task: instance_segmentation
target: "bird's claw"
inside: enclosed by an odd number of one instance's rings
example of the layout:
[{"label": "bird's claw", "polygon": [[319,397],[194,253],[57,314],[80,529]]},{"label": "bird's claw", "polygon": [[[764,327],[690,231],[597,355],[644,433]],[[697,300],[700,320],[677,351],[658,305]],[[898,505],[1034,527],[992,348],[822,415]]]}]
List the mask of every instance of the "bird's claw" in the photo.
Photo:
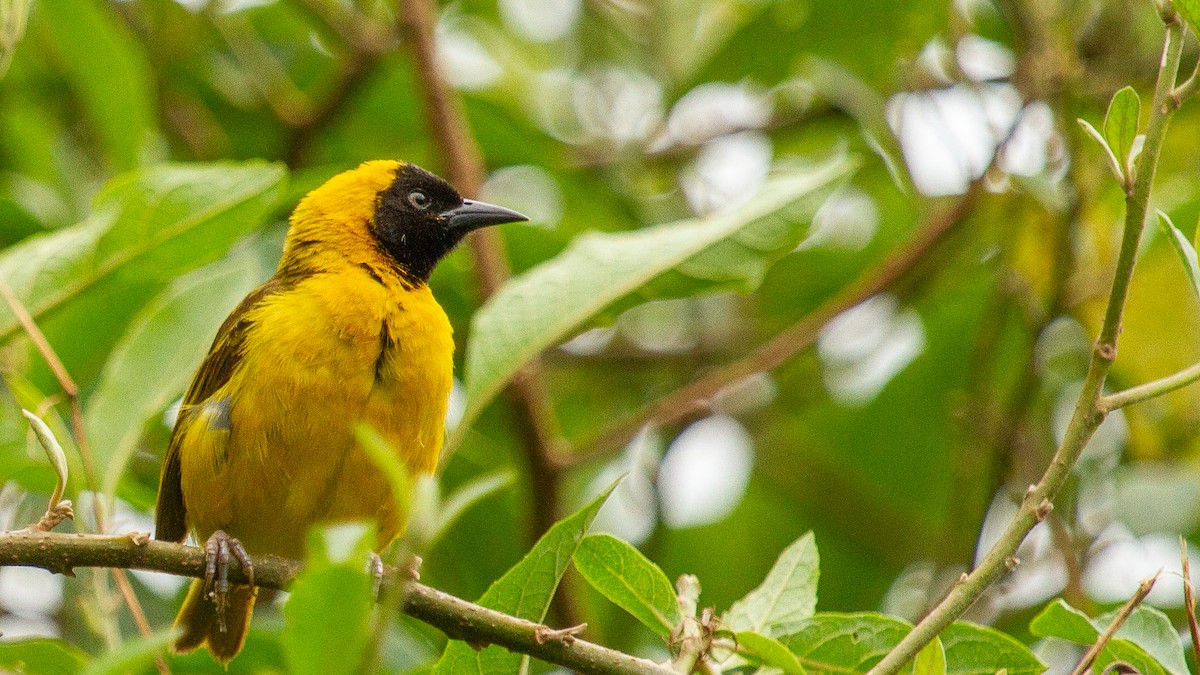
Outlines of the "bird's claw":
[{"label": "bird's claw", "polygon": [[227,596],[230,584],[228,575],[231,558],[237,558],[250,586],[254,585],[253,567],[250,557],[238,540],[231,537],[221,530],[216,530],[205,543],[205,568],[204,587],[205,595],[215,603],[218,627],[221,632],[226,632],[225,613]]},{"label": "bird's claw", "polygon": [[381,557],[372,550],[368,563],[368,571],[372,577],[373,585],[373,594],[378,599],[385,571],[384,563]]}]

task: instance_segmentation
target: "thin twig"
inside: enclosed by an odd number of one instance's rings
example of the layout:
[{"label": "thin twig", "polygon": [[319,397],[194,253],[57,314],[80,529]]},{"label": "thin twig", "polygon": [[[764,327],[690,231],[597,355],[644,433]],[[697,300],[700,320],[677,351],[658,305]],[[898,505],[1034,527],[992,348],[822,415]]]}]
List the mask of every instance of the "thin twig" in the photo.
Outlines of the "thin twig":
[{"label": "thin twig", "polygon": [[[72,431],[84,466],[85,481],[93,496],[92,502],[97,528],[102,534],[108,529],[107,506],[104,498],[97,490],[96,472],[86,435],[78,387],[32,316],[4,279],[0,277],[0,293],[37,349],[52,371],[70,406]],[[139,602],[123,570],[113,569],[113,578],[142,636],[149,637],[153,633]],[[158,658],[155,665],[162,675],[170,675],[164,660]]]},{"label": "thin twig", "polygon": [[[407,581],[408,572],[403,570],[385,570],[386,583],[393,583],[403,574],[406,591],[402,611],[445,632],[449,637],[483,645],[493,644],[580,672],[610,675],[669,675],[674,672],[668,667],[595,644],[577,637],[539,642],[551,629],[544,625],[510,616],[463,600],[419,583]],[[0,534],[0,566],[29,566],[69,575],[78,567],[101,567],[138,569],[198,578],[204,576],[205,556],[201,548],[151,540],[145,534],[103,535],[11,532]],[[266,555],[254,559],[254,583],[260,587],[287,589],[300,571],[300,562]],[[241,584],[249,581],[240,564],[234,562],[229,569],[230,581]]]},{"label": "thin twig", "polygon": [[1093,645],[1087,650],[1073,671],[1071,675],[1083,675],[1093,663],[1103,649],[1110,641],[1136,608],[1150,592],[1161,573],[1161,570],[1150,577],[1142,581],[1133,596],[1124,604],[1108,626]]},{"label": "thin twig", "polygon": [[714,397],[730,386],[750,376],[777,368],[814,343],[821,329],[837,316],[889,288],[911,271],[972,212],[981,193],[987,176],[1001,160],[1005,149],[1019,127],[1026,109],[1024,104],[999,140],[985,170],[949,208],[933,217],[917,237],[859,277],[840,293],[825,302],[745,357],[723,366],[661,397],[598,433],[591,439],[580,444],[570,453],[559,453],[554,456],[564,466],[578,465],[619,450],[646,425],[661,426],[676,423],[708,410]]},{"label": "thin twig", "polygon": [[1179,538],[1181,561],[1181,567],[1184,589],[1185,608],[1191,639],[1192,647],[1196,662],[1200,665],[1200,628],[1197,621],[1194,589],[1190,575],[1190,565],[1187,542],[1181,534]]},{"label": "thin twig", "polygon": [[936,215],[915,239],[860,276],[856,281],[746,356],[721,367],[650,403],[626,418],[619,421],[578,446],[576,450],[561,460],[568,465],[583,463],[620,449],[646,425],[662,426],[676,423],[709,408],[713,398],[723,390],[746,377],[775,369],[814,343],[821,329],[838,315],[889,288],[926,258],[926,254],[946,237],[972,210],[982,190],[981,181],[976,181],[948,209]]},{"label": "thin twig", "polygon": [[1109,395],[1102,397],[1099,402],[1099,406],[1105,413],[1148,400],[1179,389],[1200,380],[1200,362],[1171,375]]},{"label": "thin twig", "polygon": [[85,436],[78,387],[28,310],[14,292],[5,279],[0,278],[0,293],[40,354],[52,371],[70,406],[72,431],[84,465],[85,479],[88,489],[95,492],[97,488],[94,464]]},{"label": "thin twig", "polygon": [[[407,0],[404,4],[403,20],[417,66],[417,78],[426,102],[426,120],[449,179],[464,195],[477,195],[486,175],[482,154],[473,136],[459,100],[441,74],[437,60],[434,33],[437,5],[431,0]],[[537,540],[557,519],[560,485],[557,457],[561,455],[562,442],[540,362],[535,360],[528,363],[509,386],[508,394],[515,406],[533,486],[531,493],[537,498],[532,509],[530,540]],[[499,232],[484,228],[472,234],[468,240],[478,287],[483,298],[489,297],[510,277],[510,268]]]},{"label": "thin twig", "polygon": [[1052,509],[1054,499],[1067,481],[1081,453],[1105,415],[1101,405],[1102,388],[1117,352],[1117,342],[1139,242],[1143,229],[1158,158],[1170,118],[1176,108],[1169,99],[1179,68],[1184,27],[1178,16],[1169,10],[1164,12],[1166,31],[1162,58],[1143,151],[1138,158],[1133,189],[1126,199],[1126,214],[1121,245],[1105,315],[1074,412],[1057,450],[1040,480],[1028,489],[1015,516],[976,568],[951,590],[943,600],[902,639],[900,643],[869,671],[869,675],[893,675],[916,656],[921,649],[962,614],[992,585],[1012,568],[1017,550],[1028,534]]}]

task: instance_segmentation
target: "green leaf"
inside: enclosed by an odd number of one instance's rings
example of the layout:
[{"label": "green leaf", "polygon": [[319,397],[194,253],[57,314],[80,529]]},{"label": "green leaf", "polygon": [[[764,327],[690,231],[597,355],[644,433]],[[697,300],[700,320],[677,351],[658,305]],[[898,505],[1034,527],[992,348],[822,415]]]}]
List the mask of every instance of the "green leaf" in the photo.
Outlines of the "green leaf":
[{"label": "green leaf", "polygon": [[[1169,628],[1170,623],[1155,610],[1139,606],[1096,658],[1096,670],[1101,671],[1113,661],[1126,661],[1144,675],[1164,675],[1170,669],[1171,675],[1185,675],[1186,669],[1181,673],[1177,669],[1183,653],[1177,635],[1172,646],[1170,638],[1161,634],[1162,620]],[[1113,614],[1092,619],[1058,599],[1045,608],[1030,624],[1030,632],[1037,637],[1056,637],[1083,645],[1093,645],[1111,621]],[[1146,611],[1149,616],[1133,618]],[[1145,646],[1134,641],[1147,641]],[[1153,613],[1158,613],[1161,618],[1154,617]],[[1148,651],[1151,647],[1154,651],[1153,655]],[[1130,628],[1129,621],[1134,621]]]},{"label": "green leaf", "polygon": [[574,557],[574,564],[587,581],[604,596],[628,612],[653,631],[665,637],[682,621],[675,593],[665,573],[632,545],[606,534],[595,534],[583,538]]},{"label": "green leaf", "polygon": [[[742,631],[735,634],[739,654],[756,665],[778,668],[788,675],[806,675],[806,671],[796,656],[789,651],[783,644],[774,639],[752,631]],[[944,672],[939,674],[928,675],[944,675]]]},{"label": "green leaf", "polygon": [[1173,0],[1173,4],[1175,8],[1185,19],[1197,35],[1200,36],[1200,0]]},{"label": "green leaf", "polygon": [[88,118],[98,137],[113,170],[123,171],[135,168],[141,163],[148,141],[152,141],[157,133],[157,107],[152,95],[157,89],[147,56],[138,41],[124,26],[110,5],[94,0],[45,0],[37,4],[39,15],[45,22],[46,34],[68,80],[82,102]]},{"label": "green leaf", "polygon": [[1135,90],[1129,85],[1115,93],[1110,102],[1103,124],[1104,136],[1115,155],[1128,173],[1130,153],[1138,131],[1140,108],[1140,100]]},{"label": "green leaf", "polygon": [[12,199],[6,198],[0,198],[0,249],[7,247],[34,234],[46,232],[46,227],[34,216]]},{"label": "green leaf", "polygon": [[1099,632],[1086,614],[1070,606],[1063,599],[1056,599],[1040,612],[1031,622],[1029,627],[1031,634],[1037,637],[1056,637],[1080,644],[1092,644],[1099,636]]},{"label": "green leaf", "polygon": [[810,618],[814,613],[819,575],[819,557],[813,534],[808,532],[783,551],[762,583],[742,599],[734,603],[723,618],[724,623],[735,631],[751,630],[776,638],[789,625]]},{"label": "green leaf", "polygon": [[175,636],[174,629],[153,634],[151,636],[126,641],[113,650],[108,652],[93,660],[81,671],[82,675],[124,675],[141,672],[153,662],[155,656],[165,654],[168,645]]},{"label": "green leaf", "polygon": [[366,571],[367,557],[360,554],[370,549],[371,529],[364,527],[353,528],[336,527],[314,532],[309,541],[308,565],[293,585],[283,612],[286,621],[281,639],[284,657],[289,672],[296,675],[315,674],[354,674],[362,666],[363,654],[369,638],[369,623],[374,603],[372,579]]},{"label": "green leaf", "polygon": [[1085,120],[1080,118],[1076,120],[1087,136],[1093,140],[1104,152],[1110,171],[1119,183],[1124,184],[1126,180],[1126,171],[1121,160],[1118,159],[1109,143],[1105,138],[1095,127]]},{"label": "green leaf", "polygon": [[[75,379],[86,382],[140,307],[176,277],[223,257],[235,241],[258,226],[279,200],[286,175],[282,166],[254,162],[158,166],[134,172],[114,180],[98,195],[91,215],[79,224],[44,235],[32,237],[0,253],[0,277],[6,279],[39,324]],[[11,338],[22,330],[9,311],[0,312],[0,342]]]},{"label": "green leaf", "polygon": [[846,179],[856,163],[840,158],[813,169],[775,179],[746,205],[730,213],[707,219],[681,221],[631,232],[583,235],[558,256],[508,281],[474,316],[464,367],[468,406],[450,446],[454,446],[479,412],[528,360],[587,325],[597,317],[648,299],[678,297],[723,288],[752,289],[758,285],[770,264],[793,250],[806,235],[813,214],[832,190]]},{"label": "green leaf", "polygon": [[9,671],[24,673],[31,675],[74,675],[81,672],[88,658],[86,653],[61,639],[23,639],[10,642],[0,643],[0,668]]},{"label": "green leaf", "polygon": [[992,675],[1002,668],[1010,675],[1038,675],[1048,668],[1022,643],[1010,636],[994,629],[963,622],[956,622],[942,632],[940,637],[944,650],[948,675]]},{"label": "green leaf", "polygon": [[1198,260],[1197,253],[1192,243],[1174,224],[1168,215],[1161,210],[1156,209],[1160,228],[1164,233],[1181,262],[1195,298],[1200,301],[1200,260]]},{"label": "green leaf", "polygon": [[[1179,634],[1175,631],[1169,618],[1158,609],[1145,605],[1139,605],[1117,631],[1116,637],[1127,640],[1139,647],[1152,657],[1171,675],[1189,675]],[[1116,610],[1099,617],[1094,621],[1097,626],[1108,626],[1116,615]]]},{"label": "green leaf", "polygon": [[218,327],[232,309],[263,277],[264,271],[257,266],[257,259],[249,249],[244,249],[227,258],[177,279],[139,312],[108,358],[95,393],[89,398],[85,419],[88,434],[99,467],[106,469],[104,489],[107,494],[113,492],[121,473],[140,439],[145,422],[181,395],[205,354]]},{"label": "green leaf", "polygon": [[842,675],[850,671],[864,672],[874,665],[908,633],[912,626],[903,621],[876,613],[820,613],[789,628],[789,632],[777,639],[794,653],[809,673],[828,673]]},{"label": "green leaf", "polygon": [[[562,575],[600,508],[620,481],[618,480],[585,507],[551,527],[539,540],[528,554],[490,587],[479,600],[478,604],[521,618],[537,622],[543,621]],[[451,639],[433,671],[440,675],[514,673],[521,669],[522,656],[493,645],[477,651],[465,642]]]},{"label": "green leaf", "polygon": [[913,675],[947,675],[947,657],[941,640],[936,637],[919,652],[914,660],[913,669]]}]

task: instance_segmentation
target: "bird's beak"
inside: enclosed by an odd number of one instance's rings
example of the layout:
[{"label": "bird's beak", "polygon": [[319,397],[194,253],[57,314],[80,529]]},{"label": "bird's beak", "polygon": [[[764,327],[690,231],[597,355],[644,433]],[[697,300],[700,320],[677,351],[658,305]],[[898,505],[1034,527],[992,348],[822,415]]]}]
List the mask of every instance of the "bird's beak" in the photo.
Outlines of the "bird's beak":
[{"label": "bird's beak", "polygon": [[442,217],[446,219],[449,229],[455,232],[463,234],[482,227],[513,222],[528,221],[528,217],[518,212],[500,206],[473,200],[465,199],[462,205],[443,212]]}]

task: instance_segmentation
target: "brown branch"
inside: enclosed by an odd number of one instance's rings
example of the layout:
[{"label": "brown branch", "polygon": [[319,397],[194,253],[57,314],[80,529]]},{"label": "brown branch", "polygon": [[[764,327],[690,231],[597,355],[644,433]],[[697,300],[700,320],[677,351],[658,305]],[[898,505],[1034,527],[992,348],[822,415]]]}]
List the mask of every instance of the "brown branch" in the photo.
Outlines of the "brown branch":
[{"label": "brown branch", "polygon": [[1094,662],[1102,650],[1110,641],[1136,608],[1142,602],[1152,589],[1161,571],[1142,581],[1133,596],[1124,604],[1105,630],[1083,656],[1073,671],[1071,675],[1083,675]]},{"label": "brown branch", "polygon": [[1188,556],[1188,547],[1186,541],[1181,534],[1179,538],[1181,558],[1181,568],[1183,579],[1184,590],[1185,608],[1194,655],[1197,663],[1200,664],[1200,627],[1197,620],[1194,590],[1190,575],[1190,564]]},{"label": "brown branch", "polygon": [[78,387],[30,313],[14,292],[6,280],[0,278],[0,293],[40,354],[50,368],[69,403],[72,429],[76,444],[82,458],[85,472],[85,479],[89,490],[95,491],[97,486],[94,464],[85,435]]},{"label": "brown branch", "polygon": [[[426,103],[427,124],[449,179],[464,195],[476,196],[486,176],[483,157],[471,131],[460,102],[439,71],[434,40],[436,5],[432,0],[405,0],[402,18],[416,63],[417,79]],[[507,393],[514,406],[533,483],[531,492],[535,499],[532,509],[530,540],[535,541],[557,520],[560,486],[559,464],[556,460],[561,454],[562,443],[540,362],[535,360],[526,365],[508,388]],[[474,232],[468,240],[478,287],[484,299],[491,296],[510,276],[510,267],[499,232],[489,229]]]},{"label": "brown branch", "polygon": [[[407,582],[401,611],[441,630],[450,637],[482,645],[493,644],[580,672],[610,675],[672,675],[670,668],[565,634],[556,639],[556,632],[544,625],[510,616],[466,601],[416,582]],[[198,578],[204,576],[205,556],[201,548],[151,540],[145,534],[102,535],[9,532],[0,535],[0,566],[31,566],[70,576],[78,567],[105,567],[147,570]],[[301,563],[273,556],[259,556],[254,559],[254,581],[260,587],[286,589],[300,572]],[[248,579],[236,560],[229,570],[230,581],[246,584]],[[405,575],[404,571],[386,570],[388,582]]]},{"label": "brown branch", "polygon": [[348,17],[340,17],[334,14],[336,9],[327,3],[306,0],[295,4],[321,23],[341,40],[349,53],[341,59],[336,77],[321,103],[310,107],[306,114],[293,119],[279,118],[292,129],[284,162],[292,169],[302,164],[316,134],[338,116],[361,89],[382,58],[397,46],[399,36],[393,28],[365,18],[356,13]]},{"label": "brown branch", "polygon": [[749,376],[775,369],[814,343],[819,331],[836,316],[890,287],[908,273],[972,211],[982,189],[981,182],[977,180],[951,207],[934,217],[919,235],[900,250],[863,274],[853,283],[747,356],[716,369],[704,376],[652,402],[637,412],[604,430],[578,448],[565,462],[579,464],[622,448],[643,426],[673,424],[708,409],[713,398],[724,389]]}]

